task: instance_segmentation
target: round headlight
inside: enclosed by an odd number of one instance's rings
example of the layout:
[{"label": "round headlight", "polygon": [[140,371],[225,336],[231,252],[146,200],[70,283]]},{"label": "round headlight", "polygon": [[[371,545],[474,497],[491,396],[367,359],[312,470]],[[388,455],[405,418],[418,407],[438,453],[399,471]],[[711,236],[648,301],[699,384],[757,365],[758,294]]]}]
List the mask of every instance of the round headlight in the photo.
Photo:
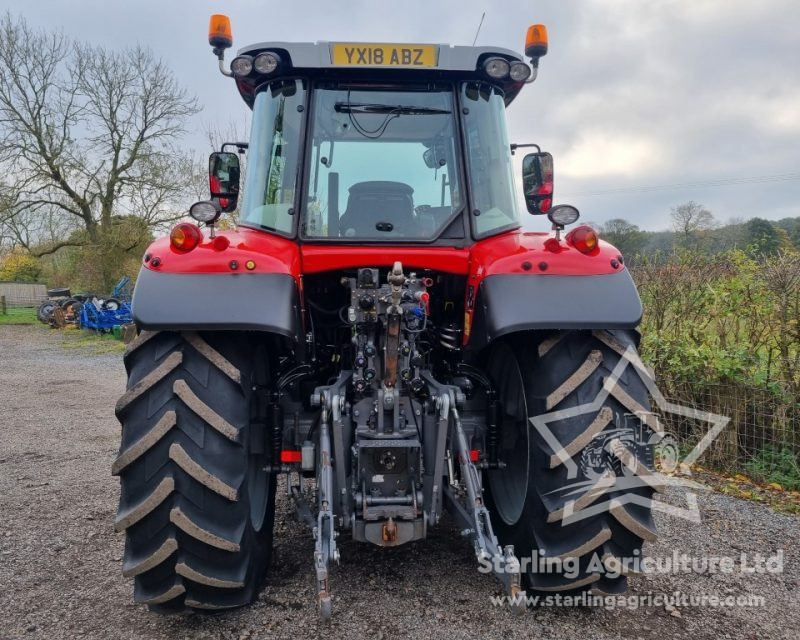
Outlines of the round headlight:
[{"label": "round headlight", "polygon": [[248,56],[238,56],[231,61],[231,70],[234,75],[239,76],[245,76],[251,73],[253,66],[253,60]]},{"label": "round headlight", "polygon": [[580,215],[578,209],[570,205],[557,205],[552,207],[548,213],[548,218],[555,224],[562,226],[567,226],[577,221]]},{"label": "round headlight", "polygon": [[266,52],[256,56],[254,60],[254,67],[257,72],[261,74],[269,74],[275,71],[279,63],[278,57],[274,53]]},{"label": "round headlight", "polygon": [[489,58],[484,65],[484,69],[487,75],[493,78],[498,79],[508,76],[510,70],[510,66],[508,61],[502,58]]},{"label": "round headlight", "polygon": [[191,217],[199,222],[209,224],[214,222],[220,215],[221,211],[218,205],[211,201],[201,201],[194,204],[190,207],[189,213]]},{"label": "round headlight", "polygon": [[510,65],[509,77],[516,82],[521,82],[527,80],[531,73],[530,67],[525,62],[515,62]]}]

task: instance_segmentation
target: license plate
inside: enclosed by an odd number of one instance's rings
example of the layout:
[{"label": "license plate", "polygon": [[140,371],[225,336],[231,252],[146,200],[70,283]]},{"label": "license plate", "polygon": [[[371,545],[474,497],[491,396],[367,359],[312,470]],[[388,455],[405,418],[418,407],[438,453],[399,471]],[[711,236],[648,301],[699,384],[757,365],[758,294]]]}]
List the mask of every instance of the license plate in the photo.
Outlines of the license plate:
[{"label": "license plate", "polygon": [[331,45],[331,61],[334,66],[361,66],[384,67],[422,68],[436,67],[438,62],[438,47],[433,45],[401,44],[336,43]]}]

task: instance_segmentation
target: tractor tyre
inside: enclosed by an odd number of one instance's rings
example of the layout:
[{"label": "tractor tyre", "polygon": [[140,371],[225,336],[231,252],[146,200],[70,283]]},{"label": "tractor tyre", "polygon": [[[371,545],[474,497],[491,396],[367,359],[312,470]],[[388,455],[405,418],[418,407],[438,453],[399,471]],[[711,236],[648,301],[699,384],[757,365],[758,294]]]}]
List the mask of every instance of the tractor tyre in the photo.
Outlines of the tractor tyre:
[{"label": "tractor tyre", "polygon": [[[498,457],[506,466],[487,473],[487,501],[500,543],[514,545],[516,556],[531,559],[523,569],[527,588],[534,591],[561,593],[585,589],[597,594],[617,595],[626,592],[628,570],[637,567],[643,542],[655,540],[656,532],[650,509],[653,490],[664,490],[658,475],[653,474],[652,444],[661,436],[650,410],[645,380],[651,375],[638,358],[622,359],[628,348],[636,349],[637,335],[631,331],[592,331],[561,331],[550,335],[524,334],[497,343],[489,355],[488,369],[497,389],[503,415],[498,444]],[[550,436],[530,418],[540,417]]]},{"label": "tractor tyre", "polygon": [[51,314],[53,310],[57,305],[54,301],[46,300],[40,304],[37,310],[37,319],[41,322],[45,324],[49,324]]},{"label": "tractor tyre", "polygon": [[127,391],[116,404],[116,414],[123,426],[119,457],[113,462],[112,473],[121,477],[121,496],[114,529],[126,532],[123,575],[134,578],[134,601],[147,604],[153,611],[170,612],[188,609],[226,609],[248,604],[256,598],[271,558],[275,497],[275,478],[264,467],[270,462],[265,453],[265,388],[272,374],[268,337],[229,332],[203,333],[143,332],[127,346],[124,359],[128,377]]}]

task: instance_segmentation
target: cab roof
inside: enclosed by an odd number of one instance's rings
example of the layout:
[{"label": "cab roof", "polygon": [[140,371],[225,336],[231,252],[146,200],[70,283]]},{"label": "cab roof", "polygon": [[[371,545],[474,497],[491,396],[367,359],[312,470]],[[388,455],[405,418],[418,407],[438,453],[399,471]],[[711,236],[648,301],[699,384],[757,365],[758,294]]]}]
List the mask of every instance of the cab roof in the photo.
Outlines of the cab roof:
[{"label": "cab roof", "polygon": [[[277,52],[282,61],[282,69],[267,77],[255,75],[236,79],[237,87],[244,101],[252,108],[257,88],[266,81],[286,75],[307,75],[314,78],[345,79],[407,82],[444,80],[459,81],[480,80],[496,85],[504,91],[506,105],[510,104],[525,84],[507,78],[500,80],[490,78],[483,72],[482,64],[489,57],[501,57],[511,62],[524,60],[518,53],[504,48],[460,46],[437,44],[330,42],[326,41],[293,43],[275,41],[253,44],[239,49],[237,55],[255,56],[264,51]],[[375,65],[347,65],[335,64],[333,60],[333,45],[352,47],[384,46],[389,47],[433,47],[436,52],[436,62],[434,66],[415,68],[406,66],[398,67]]]}]

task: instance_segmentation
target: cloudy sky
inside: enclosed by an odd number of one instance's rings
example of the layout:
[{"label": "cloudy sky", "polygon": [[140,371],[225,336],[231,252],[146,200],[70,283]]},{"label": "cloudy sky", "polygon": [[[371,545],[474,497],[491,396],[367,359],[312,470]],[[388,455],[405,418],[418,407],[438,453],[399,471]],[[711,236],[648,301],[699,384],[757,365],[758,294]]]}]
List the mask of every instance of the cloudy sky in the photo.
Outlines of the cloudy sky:
[{"label": "cloudy sky", "polygon": [[[510,138],[516,142],[537,142],[555,155],[557,200],[580,207],[584,219],[598,222],[622,216],[649,230],[669,227],[669,208],[691,199],[705,204],[723,222],[731,218],[800,216],[800,2],[793,0],[405,0],[274,1],[138,0],[129,3],[104,0],[36,0],[24,3],[0,0],[0,8],[22,15],[33,25],[61,29],[69,36],[114,48],[143,43],[167,60],[204,107],[188,143],[205,151],[204,122],[223,125],[246,122],[246,109],[231,83],[219,74],[206,41],[208,16],[217,11],[231,15],[236,47],[265,40],[339,40],[471,43],[483,11],[487,12],[478,40],[479,45],[497,45],[522,51],[527,24],[543,21],[550,30],[550,53],[542,61],[538,80],[524,91],[509,109]],[[544,228],[543,220],[535,220],[530,226]]]}]

